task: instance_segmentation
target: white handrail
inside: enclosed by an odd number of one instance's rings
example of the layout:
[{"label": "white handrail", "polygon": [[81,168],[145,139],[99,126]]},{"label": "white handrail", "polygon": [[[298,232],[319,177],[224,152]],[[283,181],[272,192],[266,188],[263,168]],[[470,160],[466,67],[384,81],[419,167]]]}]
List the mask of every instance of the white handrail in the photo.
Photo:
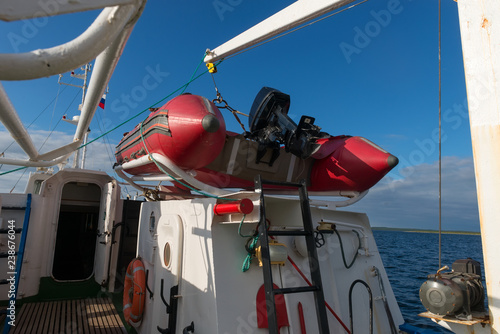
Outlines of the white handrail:
[{"label": "white handrail", "polygon": [[22,160],[18,159],[0,158],[0,164],[19,166],[28,167],[51,167],[64,162],[64,160],[68,158],[69,154],[49,161],[40,161]]},{"label": "white handrail", "polygon": [[[151,155],[154,160],[158,163],[162,165],[168,172],[174,174],[181,179],[186,183],[195,188],[207,193],[219,196],[223,196],[234,192],[227,191],[216,187],[211,186],[200,181],[196,179],[188,173],[180,168],[171,161],[168,157],[161,155],[157,153],[152,153]],[[124,163],[120,166],[116,166],[114,169],[117,171],[125,170],[142,166],[149,164],[154,163],[150,157],[147,155],[132,161]],[[131,181],[130,178],[126,178]]]}]

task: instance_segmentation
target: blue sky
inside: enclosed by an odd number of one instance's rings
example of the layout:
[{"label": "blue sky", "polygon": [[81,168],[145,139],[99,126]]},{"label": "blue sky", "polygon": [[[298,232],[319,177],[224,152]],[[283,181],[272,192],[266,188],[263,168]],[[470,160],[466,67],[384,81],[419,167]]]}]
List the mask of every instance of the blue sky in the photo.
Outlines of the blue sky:
[{"label": "blue sky", "polygon": [[[316,117],[316,124],[332,135],[348,134],[366,137],[398,157],[401,163],[352,210],[367,211],[374,226],[437,228],[437,199],[438,57],[438,2],[429,0],[371,0],[344,12],[225,61],[219,67],[215,80],[222,95],[233,108],[247,113],[256,94],[263,85],[277,88],[291,96],[290,114],[296,121],[304,114]],[[92,138],[162,99],[187,81],[201,60],[206,49],[215,47],[288,5],[293,1],[231,0],[203,1],[158,1],[149,1],[131,36],[111,81],[105,111],[100,110],[92,126]],[[470,138],[457,6],[454,1],[442,1],[442,91],[443,137],[443,228],[451,230],[479,230]],[[38,144],[64,113],[70,117],[76,114],[80,97],[77,89],[57,85],[57,76],[28,82],[2,82],[24,123],[28,124],[47,108],[29,129]],[[0,22],[0,53],[23,52],[55,46],[75,38],[91,23],[98,13],[90,12],[11,23]],[[104,142],[98,141],[90,148],[93,159],[90,167],[110,170],[113,148],[106,152]],[[210,75],[205,75],[190,85],[187,91],[215,99],[214,86]],[[73,126],[60,121],[52,137],[41,151],[47,150],[61,140],[71,138]],[[116,145],[123,134],[142,120],[141,116],[107,136],[111,146]],[[19,173],[1,177],[0,184],[3,191],[12,189]],[[238,133],[241,129],[230,114],[224,114],[229,129]],[[9,144],[4,128],[0,127],[0,150],[4,150]],[[14,144],[5,155],[13,157],[19,153]],[[24,187],[18,184],[14,191],[22,191]],[[52,102],[58,93],[57,105]],[[68,74],[62,80],[71,81]],[[0,171],[10,169],[4,165]]]}]

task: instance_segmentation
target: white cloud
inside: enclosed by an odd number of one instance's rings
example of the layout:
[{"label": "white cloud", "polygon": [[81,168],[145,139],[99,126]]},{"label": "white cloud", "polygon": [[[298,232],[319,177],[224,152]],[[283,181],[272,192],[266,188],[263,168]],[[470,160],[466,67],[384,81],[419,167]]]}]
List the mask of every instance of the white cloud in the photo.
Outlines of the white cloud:
[{"label": "white cloud", "polygon": [[[85,168],[104,171],[110,175],[114,174],[112,167],[114,160],[114,144],[108,145],[101,139],[88,146]],[[0,193],[11,192],[23,192],[25,188],[30,172],[35,171],[35,168],[29,168],[0,176]],[[26,160],[27,156],[22,150],[17,143],[12,144],[13,140],[9,133],[4,130],[0,130],[0,150],[5,150],[5,158]],[[40,150],[41,154],[47,152],[64,145],[71,143],[73,139],[73,135],[56,131],[51,134],[49,138]],[[49,134],[49,131],[41,130],[31,130],[30,134],[35,147],[40,148]],[[10,170],[18,168],[18,166],[11,166],[3,165],[0,170],[0,174]],[[69,162],[65,167],[72,167],[73,157],[69,157]],[[53,168],[57,171],[57,166]]]},{"label": "white cloud", "polygon": [[[347,209],[349,210],[367,212],[373,226],[400,227],[405,227],[428,229],[438,229],[439,220],[438,215],[438,162],[432,164],[423,164],[411,167],[402,179],[392,179],[387,177],[371,189],[367,196],[359,202]],[[442,164],[442,230],[464,230],[479,231],[479,223],[474,170],[472,158],[444,157]]]}]

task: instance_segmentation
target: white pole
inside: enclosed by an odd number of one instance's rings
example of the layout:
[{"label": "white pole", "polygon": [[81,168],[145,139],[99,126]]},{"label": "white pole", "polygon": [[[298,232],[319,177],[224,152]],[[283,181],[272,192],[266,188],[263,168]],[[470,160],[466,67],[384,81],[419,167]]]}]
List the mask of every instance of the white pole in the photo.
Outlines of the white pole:
[{"label": "white pole", "polygon": [[[91,64],[86,64],[85,67],[84,77],[84,81],[82,91],[83,89],[82,100],[82,104],[81,102],[82,108],[84,104],[87,87],[87,81],[88,75],[90,68]],[[87,146],[86,145],[88,141],[88,133],[91,131],[87,131],[84,136],[83,145],[85,145],[82,150],[82,155],[80,168],[84,170],[86,154],[87,150]]]},{"label": "white pole", "polygon": [[500,7],[497,0],[458,0],[458,6],[465,71],[472,141],[476,178],[485,271],[491,327],[491,333],[500,333],[500,267],[498,257],[500,253],[500,126]]},{"label": "white pole", "polygon": [[36,159],[39,155],[39,154],[32,141],[27,131],[19,117],[11,102],[4,89],[2,84],[0,82],[0,120],[4,125],[5,127],[23,150],[26,152],[30,159]]}]

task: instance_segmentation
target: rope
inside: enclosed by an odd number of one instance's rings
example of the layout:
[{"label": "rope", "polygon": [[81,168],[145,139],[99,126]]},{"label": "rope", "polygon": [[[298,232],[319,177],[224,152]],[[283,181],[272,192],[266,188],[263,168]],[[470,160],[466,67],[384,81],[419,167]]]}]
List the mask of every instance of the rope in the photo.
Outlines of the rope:
[{"label": "rope", "polygon": [[29,167],[24,166],[26,167],[22,167],[8,171],[1,173],[0,176],[4,175],[18,171],[28,168]]},{"label": "rope", "polygon": [[193,78],[198,70],[201,64],[202,64],[207,53],[208,52],[205,52],[202,58],[198,64],[190,79],[186,85],[185,84],[184,88],[180,94],[181,95],[182,95],[189,85],[193,80]]},{"label": "rope", "polygon": [[254,234],[248,235],[244,235],[241,233],[241,229],[246,215],[244,215],[239,225],[238,229],[238,233],[240,237],[244,237],[249,238],[246,245],[247,255],[243,263],[242,268],[241,268],[243,273],[244,272],[248,271],[250,267],[251,261],[253,258],[255,253],[255,249],[259,238],[258,227],[260,223],[258,224],[253,233]]},{"label": "rope", "polygon": [[359,245],[350,264],[348,265],[346,261],[343,245],[342,240],[338,231],[337,232],[337,229],[334,230],[339,240],[341,251],[343,262],[346,269],[347,269],[351,268],[355,261],[358,255],[358,251],[361,247],[361,242],[359,234],[357,231],[353,230],[351,231],[353,232],[357,235],[359,243]]},{"label": "rope", "polygon": [[[62,119],[63,118],[60,118],[54,127],[55,128],[52,128],[50,132],[47,136],[42,144],[38,149],[40,151],[46,143],[52,134],[60,123]],[[79,92],[77,92],[72,100],[66,109],[63,113],[63,115],[67,112],[79,94]]]},{"label": "rope", "polygon": [[[112,166],[113,163],[112,152],[110,152],[111,143],[109,142],[109,138],[107,138],[106,135],[103,139],[105,149],[108,156],[109,161]],[[103,133],[103,126],[101,126],[102,121],[101,117],[98,112],[97,115],[97,122],[100,132]]]},{"label": "rope", "polygon": [[[103,133],[97,137],[78,147],[77,149],[80,149],[98,140],[103,137],[119,128],[125,124],[136,118],[145,112],[150,110],[149,108],[153,107],[170,97],[180,90],[188,86],[192,82],[196,80],[208,72],[208,69],[202,73],[193,78],[193,77],[186,83],[182,85],[167,95],[150,106],[141,111],[109,130]],[[16,169],[0,173],[0,177],[1,176],[18,171],[24,169],[29,168],[25,166]],[[216,65],[218,66],[222,61],[218,61]],[[234,199],[229,199],[232,200]]]},{"label": "rope", "polygon": [[[292,259],[289,255],[287,258],[292,265],[303,279],[309,286],[312,286],[312,284],[302,271]],[[346,332],[350,334],[351,333],[347,326],[345,325],[341,319],[335,312],[327,302],[325,300],[325,305],[327,308],[331,313],[339,322],[345,330]]]},{"label": "rope", "polygon": [[27,170],[28,169],[24,169],[22,173],[12,188],[9,193],[12,193],[20,181],[22,177],[23,177]]},{"label": "rope", "polygon": [[441,119],[441,0],[439,0],[438,3],[438,27],[439,25],[438,32],[439,37],[438,40],[438,55],[439,87],[438,91],[439,99],[438,105],[439,113],[439,166],[438,170],[439,178],[438,194],[439,210],[438,217],[439,215],[439,222],[438,253],[438,268],[441,268],[441,263],[442,229],[442,151],[441,149],[442,145],[441,136],[442,132]]},{"label": "rope", "polygon": [[55,112],[58,100],[58,99],[60,93],[61,85],[59,85],[58,92],[56,96],[55,102],[53,107],[52,116],[50,121],[49,128],[50,129],[52,128],[52,124],[54,117]]},{"label": "rope", "polygon": [[251,261],[253,258],[255,253],[255,249],[259,238],[259,236],[257,232],[256,235],[255,235],[249,239],[248,238],[247,245],[249,241],[251,243],[250,244],[247,248],[248,253],[243,263],[242,268],[242,272],[244,272],[248,271],[250,267]]},{"label": "rope", "polygon": [[[153,104],[134,115],[116,126],[90,141],[85,144],[81,145],[78,149],[83,148],[83,147],[92,143],[106,135],[114,131],[122,126],[127,123],[136,118],[153,107],[162,102],[173,95],[177,92],[185,87],[186,87],[192,82],[196,80],[208,72],[208,70],[205,70],[204,72],[198,75],[176,89],[169,94],[164,97]],[[218,65],[223,61],[220,61],[216,64]]]},{"label": "rope", "polygon": [[[0,176],[24,169],[23,173],[22,173],[13,187],[10,191],[10,193],[12,193],[25,173],[29,167],[25,166],[14,170],[5,172],[0,174]],[[47,136],[44,141],[38,149],[40,151],[46,143],[61,121],[61,119],[59,119],[59,120],[54,127]],[[78,93],[77,93],[64,112],[65,113],[68,111],[75,99],[78,95]],[[57,96],[56,98],[56,104],[57,102]],[[29,125],[33,124],[34,120],[33,122]],[[58,95],[60,94],[58,91]]]},{"label": "rope", "polygon": [[[246,214],[244,214],[242,219],[239,225],[238,229],[238,233],[240,237],[253,237],[254,235],[255,234],[250,235],[242,235],[241,230],[242,226],[244,222],[244,220],[246,216]],[[253,232],[255,233],[255,231]]]},{"label": "rope", "polygon": [[[37,119],[41,117],[43,113],[47,110],[52,103],[57,100],[58,96],[63,93],[67,86],[65,86],[61,91],[59,86],[57,96],[53,98],[51,102],[49,102],[46,106],[35,118],[31,123],[26,126],[26,129],[29,129],[37,120]],[[15,140],[12,140],[12,141],[2,152],[3,155],[15,142]],[[0,169],[5,165],[2,165],[4,164],[0,165]],[[0,176],[4,174],[0,174],[0,175]],[[10,172],[9,170],[7,173]]]}]

